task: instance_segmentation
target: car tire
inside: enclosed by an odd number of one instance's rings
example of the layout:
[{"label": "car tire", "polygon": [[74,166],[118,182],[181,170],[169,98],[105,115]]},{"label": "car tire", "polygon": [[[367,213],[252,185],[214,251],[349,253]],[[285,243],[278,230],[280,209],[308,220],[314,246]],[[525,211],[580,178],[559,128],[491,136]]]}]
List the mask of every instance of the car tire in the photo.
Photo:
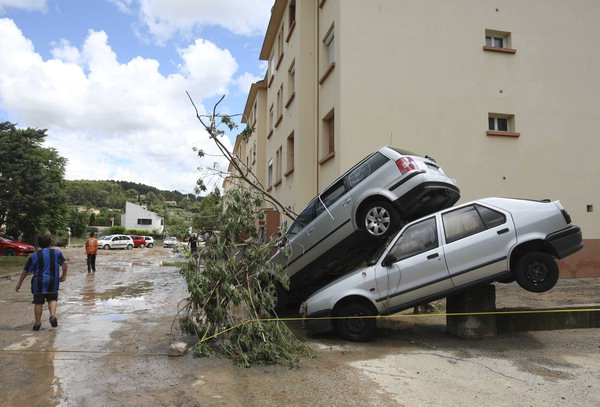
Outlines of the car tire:
[{"label": "car tire", "polygon": [[132,244],[128,244],[126,249],[128,250],[132,250],[133,249],[133,245]]},{"label": "car tire", "polygon": [[524,289],[531,292],[544,292],[549,290],[554,287],[559,277],[559,270],[552,256],[544,252],[532,252],[524,255],[517,261],[515,272],[516,282]]},{"label": "car tire", "polygon": [[5,256],[16,256],[16,251],[12,248],[7,248],[4,253]]},{"label": "car tire", "polygon": [[143,249],[144,247],[145,249],[145,244],[142,243],[142,245],[141,243],[139,247]]},{"label": "car tire", "polygon": [[111,247],[107,244],[103,246],[104,251],[105,250],[109,250],[110,248]]},{"label": "car tire", "polygon": [[[375,336],[376,330],[376,320],[373,316],[376,314],[372,308],[362,303],[356,302],[352,302],[343,305],[335,312],[335,316],[339,318],[335,320],[335,325],[337,333],[344,339],[356,342],[363,342],[371,340]],[[360,318],[348,318],[355,316]]]},{"label": "car tire", "polygon": [[397,231],[400,223],[400,216],[397,210],[390,203],[383,201],[376,201],[368,204],[361,210],[359,218],[359,228],[363,230],[370,238],[385,238]]},{"label": "car tire", "polygon": [[274,282],[273,284],[262,288],[263,293],[269,293],[275,299],[275,303],[274,312],[278,314],[286,310],[288,305],[289,295],[287,291],[282,287],[280,283]]},{"label": "car tire", "polygon": [[152,242],[151,244],[150,242],[147,247],[150,248],[154,247],[153,246]]}]

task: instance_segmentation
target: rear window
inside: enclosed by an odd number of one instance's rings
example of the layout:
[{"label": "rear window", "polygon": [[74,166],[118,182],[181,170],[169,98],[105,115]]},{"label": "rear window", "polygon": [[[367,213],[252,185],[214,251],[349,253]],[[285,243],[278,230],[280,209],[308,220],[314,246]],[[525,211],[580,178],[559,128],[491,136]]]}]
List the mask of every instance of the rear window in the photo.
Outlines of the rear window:
[{"label": "rear window", "polygon": [[382,154],[377,152],[366,159],[347,174],[345,177],[348,189],[353,188],[361,182],[379,168],[390,160]]},{"label": "rear window", "polygon": [[389,147],[389,148],[398,153],[403,155],[407,155],[423,157],[422,155],[406,150],[393,147]]}]

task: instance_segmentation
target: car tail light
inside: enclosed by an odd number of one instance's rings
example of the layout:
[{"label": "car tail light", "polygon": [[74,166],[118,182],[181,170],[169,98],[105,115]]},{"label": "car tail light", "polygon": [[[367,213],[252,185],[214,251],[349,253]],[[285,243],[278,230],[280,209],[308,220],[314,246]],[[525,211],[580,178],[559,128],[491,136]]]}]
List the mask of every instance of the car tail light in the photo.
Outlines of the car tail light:
[{"label": "car tail light", "polygon": [[410,171],[418,169],[417,168],[417,166],[414,160],[410,157],[402,157],[396,161],[396,164],[402,174],[405,174]]}]

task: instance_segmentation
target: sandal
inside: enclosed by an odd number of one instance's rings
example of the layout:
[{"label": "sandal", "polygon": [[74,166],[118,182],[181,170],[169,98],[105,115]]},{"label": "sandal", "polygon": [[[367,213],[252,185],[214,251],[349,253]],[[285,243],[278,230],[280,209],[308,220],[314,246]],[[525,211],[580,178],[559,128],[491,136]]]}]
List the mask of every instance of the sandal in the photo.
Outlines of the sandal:
[{"label": "sandal", "polygon": [[40,327],[41,327],[41,323],[37,324],[34,324],[32,328],[34,332],[35,331],[39,331]]},{"label": "sandal", "polygon": [[52,327],[57,327],[58,325],[57,318],[55,316],[51,316],[49,319],[49,321]]}]

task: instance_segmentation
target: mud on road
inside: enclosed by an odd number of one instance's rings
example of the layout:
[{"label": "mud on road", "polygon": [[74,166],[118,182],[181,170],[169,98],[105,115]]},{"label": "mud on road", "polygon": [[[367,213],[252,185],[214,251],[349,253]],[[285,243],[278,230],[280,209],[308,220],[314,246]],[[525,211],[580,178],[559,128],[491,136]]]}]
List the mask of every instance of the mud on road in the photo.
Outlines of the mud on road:
[{"label": "mud on road", "polygon": [[[167,264],[181,259],[167,249],[157,247],[150,249],[99,251],[96,274],[87,274],[83,248],[69,248],[64,251],[70,265],[68,280],[61,285],[58,310],[59,326],[55,329],[49,326],[45,309],[42,328],[39,332],[32,332],[33,308],[26,282],[20,294],[13,291],[17,278],[0,280],[0,355],[2,362],[0,381],[0,402],[2,406],[357,406],[479,406],[485,402],[496,406],[599,405],[600,367],[600,329],[552,331],[509,334],[478,340],[466,340],[452,337],[445,333],[444,318],[427,316],[396,319],[382,323],[375,341],[365,344],[347,343],[333,335],[308,337],[297,322],[289,324],[295,333],[315,350],[315,359],[302,359],[300,368],[281,366],[260,366],[247,369],[237,368],[228,360],[219,358],[169,357],[165,354],[171,342],[180,338],[180,334],[172,329],[179,302],[186,297],[186,290],[176,267]],[[528,293],[511,284],[497,288],[497,306],[552,306],[600,304],[598,281],[594,279],[564,280],[551,292],[539,295]]]}]

